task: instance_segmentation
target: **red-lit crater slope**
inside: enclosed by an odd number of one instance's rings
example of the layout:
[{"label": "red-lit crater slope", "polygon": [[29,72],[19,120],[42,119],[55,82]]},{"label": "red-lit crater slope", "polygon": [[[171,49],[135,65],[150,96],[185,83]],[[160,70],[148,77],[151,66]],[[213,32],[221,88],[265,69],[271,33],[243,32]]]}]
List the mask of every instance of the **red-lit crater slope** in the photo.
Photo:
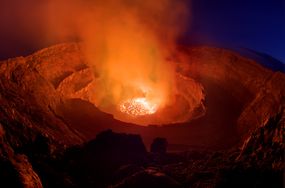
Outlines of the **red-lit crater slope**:
[{"label": "red-lit crater slope", "polygon": [[[146,103],[145,99],[137,99],[133,102],[140,107],[146,108],[141,117],[129,117],[120,107],[108,108],[96,108],[96,75],[88,65],[80,49],[80,45],[73,43],[67,43],[50,47],[37,52],[30,56],[15,58],[0,62],[0,79],[1,99],[6,107],[1,113],[11,114],[22,121],[32,126],[31,120],[39,125],[34,129],[40,131],[67,144],[72,143],[79,143],[84,139],[91,139],[100,131],[111,128],[115,131],[140,134],[147,145],[156,137],[166,137],[170,145],[170,150],[182,150],[195,147],[219,149],[232,146],[247,136],[250,131],[265,124],[269,118],[281,113],[285,106],[285,75],[280,72],[274,72],[263,67],[254,61],[243,57],[233,51],[209,47],[180,47],[177,53],[172,57],[176,72],[176,92],[174,102],[161,109],[156,109],[155,105]],[[126,101],[124,108],[134,103]],[[28,114],[29,120],[25,119],[24,113]],[[33,115],[28,112],[39,113],[40,115]],[[141,125],[155,124],[148,126]]]}]

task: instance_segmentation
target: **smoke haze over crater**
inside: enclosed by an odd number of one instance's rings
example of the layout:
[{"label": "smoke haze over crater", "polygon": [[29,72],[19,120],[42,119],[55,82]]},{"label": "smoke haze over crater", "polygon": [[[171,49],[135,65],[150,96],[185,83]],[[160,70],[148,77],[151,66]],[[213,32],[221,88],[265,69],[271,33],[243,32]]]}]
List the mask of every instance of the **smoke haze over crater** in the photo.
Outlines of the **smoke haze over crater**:
[{"label": "smoke haze over crater", "polygon": [[154,102],[166,104],[173,103],[175,92],[175,68],[168,60],[174,51],[176,42],[180,34],[184,32],[186,22],[189,16],[188,7],[185,1],[180,0],[176,1],[166,0],[155,1],[149,0],[131,0],[79,1],[62,0],[60,1],[53,1],[48,4],[48,30],[51,38],[66,38],[75,37],[82,41],[84,53],[90,66],[94,69],[94,74],[98,76],[98,80],[96,92],[96,105],[104,108],[108,108],[121,101],[129,98],[140,97],[145,97]]}]

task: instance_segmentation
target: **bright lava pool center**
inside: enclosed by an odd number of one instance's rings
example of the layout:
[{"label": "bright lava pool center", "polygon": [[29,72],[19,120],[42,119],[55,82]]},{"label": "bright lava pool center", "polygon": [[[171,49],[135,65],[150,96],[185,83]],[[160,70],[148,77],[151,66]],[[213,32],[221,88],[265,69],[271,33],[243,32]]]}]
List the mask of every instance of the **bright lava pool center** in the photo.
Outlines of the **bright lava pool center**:
[{"label": "bright lava pool center", "polygon": [[163,126],[164,125],[187,122],[193,119],[195,119],[204,115],[206,110],[204,106],[204,102],[205,96],[202,85],[193,79],[189,77],[182,76],[182,74],[176,73],[175,89],[171,90],[171,99],[164,97],[160,94],[159,90],[154,90],[157,88],[149,88],[149,91],[156,91],[158,92],[146,92],[140,87],[132,89],[125,93],[131,94],[133,90],[140,91],[135,94],[119,99],[121,100],[110,102],[107,97],[100,101],[108,101],[104,103],[97,103],[96,106],[102,111],[107,113],[112,114],[115,119],[125,122],[144,126],[153,125]]},{"label": "bright lava pool center", "polygon": [[119,110],[123,113],[125,113],[129,115],[134,117],[139,116],[143,116],[153,114],[157,111],[159,105],[150,101],[145,98],[141,97],[142,98],[133,98],[122,102],[119,106]]}]

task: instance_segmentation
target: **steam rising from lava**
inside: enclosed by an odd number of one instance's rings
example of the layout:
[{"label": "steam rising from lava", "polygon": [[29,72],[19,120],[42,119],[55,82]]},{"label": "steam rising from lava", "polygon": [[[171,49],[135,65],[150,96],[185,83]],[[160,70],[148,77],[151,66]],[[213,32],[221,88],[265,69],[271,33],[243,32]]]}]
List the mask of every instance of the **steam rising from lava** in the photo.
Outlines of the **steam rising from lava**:
[{"label": "steam rising from lava", "polygon": [[159,109],[172,105],[175,103],[177,93],[175,68],[174,63],[170,61],[171,57],[175,50],[176,40],[183,31],[186,20],[188,16],[187,6],[184,0],[103,0],[93,1],[61,0],[50,2],[50,24],[52,32],[57,31],[57,36],[76,36],[83,42],[83,50],[90,65],[93,69],[97,79],[94,94],[94,101],[99,108],[104,111],[114,113],[119,110],[124,113],[134,115],[142,115],[153,114]]}]

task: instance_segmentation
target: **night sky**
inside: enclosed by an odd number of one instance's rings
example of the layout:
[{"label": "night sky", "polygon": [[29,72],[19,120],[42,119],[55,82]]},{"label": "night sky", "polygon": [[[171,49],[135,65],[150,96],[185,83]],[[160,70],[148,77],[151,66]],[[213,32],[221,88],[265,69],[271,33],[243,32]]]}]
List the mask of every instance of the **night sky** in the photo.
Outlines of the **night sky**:
[{"label": "night sky", "polygon": [[[243,48],[247,48],[268,54],[284,62],[285,62],[285,0],[193,0],[192,4],[191,17],[187,34],[188,42],[192,43],[216,45],[221,47],[234,48],[238,47]],[[32,31],[38,31],[38,33],[28,34],[24,32],[26,26],[21,24],[21,20],[31,19],[29,17],[25,18],[26,13],[30,12],[37,9],[29,9],[29,7],[37,6],[38,1],[29,0],[24,2],[20,0],[13,0],[11,1],[1,1],[0,4],[0,59],[5,59],[16,56],[28,54],[47,45],[40,42],[41,38],[41,27],[38,23],[37,14],[29,14],[32,19],[37,19],[31,21]]]},{"label": "night sky", "polygon": [[221,46],[221,47],[236,48],[247,48],[270,55],[280,60],[284,63],[285,61],[285,0],[194,0],[192,7],[192,16],[193,18],[191,26],[188,32],[191,41],[195,43],[203,43]]}]

